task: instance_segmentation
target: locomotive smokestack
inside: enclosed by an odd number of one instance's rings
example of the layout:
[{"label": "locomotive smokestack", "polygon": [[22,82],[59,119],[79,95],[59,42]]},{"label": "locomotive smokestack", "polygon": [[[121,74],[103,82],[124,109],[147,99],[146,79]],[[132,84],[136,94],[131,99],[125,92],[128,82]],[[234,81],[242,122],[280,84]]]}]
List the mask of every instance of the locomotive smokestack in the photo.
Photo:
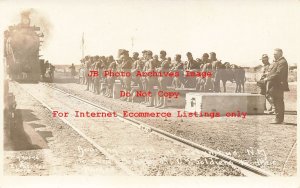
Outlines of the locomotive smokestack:
[{"label": "locomotive smokestack", "polygon": [[30,26],[30,19],[29,15],[30,17],[30,12],[29,11],[25,11],[21,13],[21,24],[25,26]]},{"label": "locomotive smokestack", "polygon": [[25,20],[27,19],[29,23],[28,24],[39,26],[41,30],[40,30],[43,36],[43,42],[44,40],[43,47],[44,49],[47,44],[48,40],[49,39],[51,35],[52,25],[50,21],[48,19],[41,11],[37,11],[36,9],[31,8],[21,12],[21,18]]}]

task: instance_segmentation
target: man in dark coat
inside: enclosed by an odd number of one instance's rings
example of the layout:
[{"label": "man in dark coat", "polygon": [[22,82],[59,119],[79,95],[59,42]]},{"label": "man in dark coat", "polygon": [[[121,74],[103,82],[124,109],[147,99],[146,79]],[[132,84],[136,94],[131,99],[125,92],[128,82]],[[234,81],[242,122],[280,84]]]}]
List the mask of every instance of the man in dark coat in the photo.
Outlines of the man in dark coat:
[{"label": "man in dark coat", "polygon": [[266,95],[270,96],[273,100],[275,109],[275,116],[276,116],[275,120],[272,124],[282,124],[284,120],[284,91],[289,91],[288,82],[288,64],[286,60],[283,56],[283,54],[282,50],[278,48],[274,50],[274,57],[275,59],[273,63],[269,66],[267,77],[264,79],[266,83]]}]

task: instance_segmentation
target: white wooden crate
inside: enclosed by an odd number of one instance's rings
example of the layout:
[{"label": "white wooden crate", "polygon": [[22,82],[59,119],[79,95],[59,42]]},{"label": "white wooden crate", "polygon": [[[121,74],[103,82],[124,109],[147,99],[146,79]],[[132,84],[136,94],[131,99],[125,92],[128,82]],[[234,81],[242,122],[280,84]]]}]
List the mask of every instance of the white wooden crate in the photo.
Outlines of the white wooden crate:
[{"label": "white wooden crate", "polygon": [[225,115],[228,112],[234,112],[238,111],[243,112],[247,112],[247,114],[264,114],[264,106],[266,101],[264,96],[259,94],[241,93],[198,93],[192,92],[186,94],[186,100],[185,111],[190,112],[220,112],[221,115]]}]

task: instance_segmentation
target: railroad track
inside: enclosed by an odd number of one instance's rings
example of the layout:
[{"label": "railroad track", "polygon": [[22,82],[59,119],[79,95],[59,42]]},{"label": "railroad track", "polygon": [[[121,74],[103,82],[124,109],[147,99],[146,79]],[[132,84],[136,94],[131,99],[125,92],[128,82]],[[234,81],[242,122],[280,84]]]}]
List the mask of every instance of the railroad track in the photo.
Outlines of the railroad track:
[{"label": "railroad track", "polygon": [[[144,129],[148,131],[156,134],[163,137],[180,143],[189,146],[213,156],[223,160],[231,163],[244,170],[248,171],[253,174],[255,175],[262,176],[274,176],[274,174],[273,173],[257,167],[249,164],[242,161],[226,155],[218,151],[193,142],[175,135],[162,130],[135,119],[127,117],[123,117],[121,113],[117,113],[117,118],[121,120],[129,123],[141,129]],[[42,84],[46,86],[68,95],[71,97],[75,98],[80,101],[91,105],[104,111],[109,112],[113,112],[113,111],[103,106],[96,104],[72,94],[64,91],[49,84],[45,83]]]},{"label": "railroad track", "polygon": [[[199,150],[217,158],[221,159],[230,163],[237,167],[247,174],[258,176],[274,176],[274,174],[270,172],[265,170],[249,164],[242,161],[226,155],[220,152],[204,146],[174,135],[162,130],[144,123],[135,119],[127,117],[123,117],[119,112],[116,117],[122,121],[127,122],[139,128],[155,134],[162,137],[176,142],[186,146],[191,147],[197,150]],[[83,133],[64,118],[61,118],[65,123],[71,127],[78,133],[82,136],[111,160],[117,164],[120,168],[130,175],[137,175],[121,163],[113,157],[111,157],[109,153],[90,138]],[[64,91],[51,85],[46,83],[41,84],[62,93],[68,95],[68,96],[85,103],[93,106],[103,111],[108,112],[113,112],[113,111],[103,106],[96,104],[72,94]],[[34,98],[41,102],[45,107],[52,111],[52,109],[48,105],[41,101],[31,94]]]},{"label": "railroad track", "polygon": [[[134,176],[132,175],[137,175],[137,174],[133,172],[133,171],[123,164],[117,159],[109,154],[109,152],[104,148],[99,145],[92,139],[85,134],[80,130],[70,123],[67,119],[63,118],[60,118],[63,122],[69,126],[74,130],[81,136],[85,139],[92,145],[96,148],[104,155],[110,160],[115,163],[118,167],[129,175]],[[28,93],[34,98],[38,101],[51,112],[53,111],[53,109],[45,103],[29,92],[26,93]],[[19,87],[21,88],[26,92],[24,88],[23,87]],[[14,84],[19,85],[15,81]],[[44,84],[45,85],[49,87],[51,86]]]}]

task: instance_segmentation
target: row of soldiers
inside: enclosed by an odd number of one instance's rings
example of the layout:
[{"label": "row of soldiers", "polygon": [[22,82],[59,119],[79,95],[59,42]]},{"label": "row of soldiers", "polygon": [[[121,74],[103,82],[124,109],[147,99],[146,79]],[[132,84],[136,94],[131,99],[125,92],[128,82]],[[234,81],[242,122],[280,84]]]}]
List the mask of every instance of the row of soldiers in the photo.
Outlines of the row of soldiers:
[{"label": "row of soldiers", "polygon": [[[82,65],[81,72],[81,83],[85,83],[87,86],[86,90],[90,90],[91,87],[95,93],[100,94],[100,83],[105,82],[107,86],[104,96],[112,97],[114,83],[116,79],[120,79],[123,91],[132,93],[136,91],[132,87],[132,83],[137,86],[139,90],[154,92],[154,87],[157,86],[159,90],[166,91],[168,86],[172,86],[174,88],[179,88],[183,87],[188,88],[195,88],[201,92],[205,92],[212,91],[215,85],[216,91],[220,91],[220,84],[215,84],[212,77],[186,77],[182,76],[176,77],[165,77],[167,76],[157,77],[153,76],[141,77],[135,76],[137,71],[152,72],[150,71],[163,72],[178,72],[183,76],[186,70],[193,71],[208,72],[212,72],[212,76],[216,68],[217,62],[219,62],[216,57],[216,53],[212,52],[210,54],[204,53],[201,59],[194,60],[192,53],[188,52],[186,55],[188,60],[183,62],[180,54],[176,54],[173,61],[171,59],[164,50],[160,51],[160,55],[153,55],[152,51],[146,50],[142,51],[142,57],[139,57],[138,51],[133,53],[132,57],[129,56],[129,52],[126,50],[121,50],[119,59],[115,60],[112,55],[108,57],[100,56],[87,56],[81,60]],[[114,72],[117,71],[130,72],[132,76],[129,76],[117,78],[113,76],[103,76],[103,71],[110,71]],[[150,107],[154,106],[154,97],[145,97],[143,103]],[[156,107],[161,108],[166,108],[166,98],[160,96],[159,103]],[[99,76],[93,77],[88,76],[89,72],[94,70],[98,71]],[[127,96],[120,99],[123,100],[130,100]]]}]

